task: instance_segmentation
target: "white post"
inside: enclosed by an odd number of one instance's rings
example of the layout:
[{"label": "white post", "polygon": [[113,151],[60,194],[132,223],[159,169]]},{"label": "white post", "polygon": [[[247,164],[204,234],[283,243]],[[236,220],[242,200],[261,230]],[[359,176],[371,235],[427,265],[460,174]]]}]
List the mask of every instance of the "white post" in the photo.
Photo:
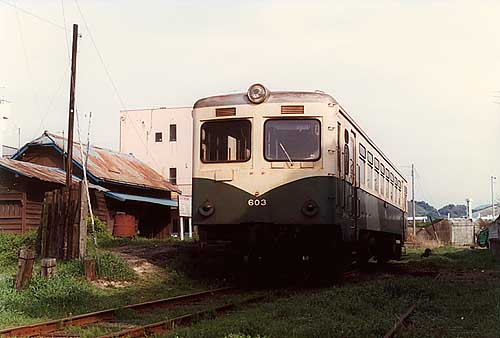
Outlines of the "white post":
[{"label": "white post", "polygon": [[193,236],[192,220],[192,218],[190,217],[188,218],[189,224],[189,237],[192,238]]},{"label": "white post", "polygon": [[416,216],[415,197],[415,180],[414,165],[413,163],[411,168],[412,186],[412,201],[413,221],[413,234],[415,238],[416,236]]},{"label": "white post", "polygon": [[492,220],[495,221],[495,209],[494,192],[494,180],[496,180],[496,178],[495,176],[491,176],[491,190],[492,212]]},{"label": "white post", "polygon": [[183,242],[184,238],[184,224],[183,220],[184,221],[183,217],[180,217],[180,238]]}]

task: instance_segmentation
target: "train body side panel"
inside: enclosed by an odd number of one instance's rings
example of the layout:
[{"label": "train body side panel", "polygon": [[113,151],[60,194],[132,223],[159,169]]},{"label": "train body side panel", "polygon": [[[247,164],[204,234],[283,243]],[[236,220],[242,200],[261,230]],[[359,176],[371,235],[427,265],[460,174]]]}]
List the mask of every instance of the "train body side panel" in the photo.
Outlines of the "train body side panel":
[{"label": "train body side panel", "polygon": [[[343,241],[354,241],[358,239],[359,230],[380,231],[402,236],[404,215],[403,211],[359,189],[357,195],[359,202],[353,201],[353,188],[351,184],[335,177],[323,176],[316,176],[293,181],[273,189],[259,196],[255,196],[241,189],[226,183],[203,178],[193,178],[193,220],[195,224],[208,230],[218,226],[244,227],[245,224],[266,224],[270,226],[277,225],[307,225],[313,227],[317,225],[325,225],[341,229]],[[214,213],[207,217],[202,216],[197,209],[208,201],[214,208]],[[314,215],[304,213],[303,208],[311,200],[317,205],[318,209]],[[358,215],[358,227],[354,228],[354,219]],[[259,205],[254,205],[257,199]]]}]

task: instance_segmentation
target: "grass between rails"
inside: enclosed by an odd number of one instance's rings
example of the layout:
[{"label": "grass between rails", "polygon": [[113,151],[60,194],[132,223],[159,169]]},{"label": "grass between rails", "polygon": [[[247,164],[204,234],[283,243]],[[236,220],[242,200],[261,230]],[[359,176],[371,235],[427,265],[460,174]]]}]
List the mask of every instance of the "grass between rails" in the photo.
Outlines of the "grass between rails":
[{"label": "grass between rails", "polygon": [[373,337],[382,337],[392,326],[399,316],[407,310],[412,304],[417,303],[417,308],[404,328],[398,332],[397,337],[406,338],[456,338],[461,337],[500,338],[500,263],[494,260],[488,250],[475,250],[455,248],[441,248],[434,251],[430,258],[420,258],[423,249],[409,250],[407,259],[395,264],[406,264],[414,269],[425,268],[433,268],[440,272],[439,278],[404,276],[380,276],[357,283],[297,294],[271,302],[242,309],[216,321],[203,321],[190,328],[181,329],[165,337],[225,337],[229,338],[242,337],[248,338],[267,337],[340,337],[344,338]]},{"label": "grass between rails", "polygon": [[[17,293],[13,287],[17,263],[17,253],[21,247],[31,246],[36,235],[31,233],[26,235],[16,235],[0,234],[0,329],[15,326],[64,317],[77,314],[111,308],[154,299],[164,298],[180,294],[203,290],[209,287],[204,283],[186,278],[183,274],[173,270],[164,269],[167,273],[161,276],[156,276],[146,279],[139,278],[136,274],[121,257],[101,249],[93,252],[97,259],[97,271],[100,279],[119,282],[116,284],[123,287],[104,287],[98,283],[89,283],[84,279],[82,262],[77,260],[65,262],[59,261],[57,265],[57,275],[49,280],[39,277],[40,266],[38,260],[35,264],[32,282],[22,291]],[[143,244],[148,243],[144,239]]]},{"label": "grass between rails", "polygon": [[[440,273],[438,278],[389,275],[379,275],[339,287],[330,287],[282,297],[282,293],[276,294],[272,301],[242,308],[216,320],[202,321],[190,328],[181,328],[167,337],[217,337],[240,338],[317,337],[381,337],[411,304],[418,303],[417,309],[398,336],[405,338],[500,337],[500,267],[488,251],[453,248],[438,248],[427,258],[420,258],[423,249],[409,249],[404,261],[390,264],[404,265],[411,270],[434,270]],[[12,275],[15,271],[17,250],[22,246],[28,245],[33,238],[25,237],[8,238],[0,236],[0,328],[81,313],[206,289],[208,279],[199,278],[192,250],[177,250],[181,248],[189,249],[192,244],[175,241],[123,240],[108,238],[106,246],[113,250],[118,247],[146,250],[162,247],[175,249],[164,262],[165,277],[144,280],[135,276],[121,258],[101,249],[96,252],[103,257],[101,276],[111,280],[133,280],[129,286],[121,288],[103,288],[83,280],[81,262],[58,262],[58,277],[46,281],[36,276],[27,289],[19,294],[12,289]],[[182,313],[168,310],[149,314],[137,320],[129,313],[122,313],[122,320],[137,324],[163,320]],[[90,327],[80,332],[82,336],[92,337],[120,328],[114,327]],[[37,266],[33,275],[37,275]]]}]

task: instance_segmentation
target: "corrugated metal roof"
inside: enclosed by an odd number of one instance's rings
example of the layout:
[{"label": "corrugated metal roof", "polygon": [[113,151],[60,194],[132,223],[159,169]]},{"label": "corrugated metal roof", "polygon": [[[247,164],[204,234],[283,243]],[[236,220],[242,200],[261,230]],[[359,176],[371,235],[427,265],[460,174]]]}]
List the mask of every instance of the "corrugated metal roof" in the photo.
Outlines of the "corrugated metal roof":
[{"label": "corrugated metal roof", "polygon": [[[9,159],[3,158],[5,159],[0,159],[0,168],[28,178],[32,178],[47,182],[55,183],[63,185],[67,184],[66,183],[66,172],[58,168],[49,167],[26,162]],[[93,184],[89,184],[89,188],[105,191],[107,191],[107,189]],[[73,179],[75,182],[79,182],[82,180],[77,177],[73,175]]]},{"label": "corrugated metal roof", "polygon": [[106,196],[123,202],[128,201],[134,201],[148,203],[156,204],[165,206],[176,207],[178,206],[178,202],[174,200],[162,198],[147,197],[143,196],[126,194],[121,193],[109,192],[104,193]]},{"label": "corrugated metal roof", "polygon": [[[162,190],[173,191],[179,192],[179,189],[174,185],[170,183],[159,173],[149,166],[132,155],[126,154],[95,146],[91,146],[89,150],[88,162],[87,166],[89,175],[105,182],[144,187]],[[55,134],[45,132],[40,137],[27,144],[15,157],[16,158],[30,146],[35,145],[56,146],[61,153],[67,149],[67,139]],[[80,145],[74,141],[73,148],[73,158],[77,165],[81,167],[83,162],[81,156]],[[83,152],[86,153],[86,145],[83,145]]]}]

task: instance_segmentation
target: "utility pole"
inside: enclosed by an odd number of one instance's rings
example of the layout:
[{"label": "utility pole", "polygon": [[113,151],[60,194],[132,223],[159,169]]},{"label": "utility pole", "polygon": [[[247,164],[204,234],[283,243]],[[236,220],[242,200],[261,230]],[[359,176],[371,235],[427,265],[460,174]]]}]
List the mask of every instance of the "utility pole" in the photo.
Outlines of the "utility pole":
[{"label": "utility pole", "polygon": [[415,198],[415,178],[414,165],[413,163],[411,167],[412,187],[412,201],[413,219],[412,221],[413,225],[413,235],[416,236],[416,217]]},{"label": "utility pole", "polygon": [[491,196],[492,214],[492,220],[495,221],[495,209],[494,192],[494,182],[496,179],[496,177],[495,176],[491,176]]},{"label": "utility pole", "polygon": [[21,129],[19,126],[18,131],[18,148],[20,151],[21,147]]},{"label": "utility pole", "polygon": [[75,95],[76,73],[76,66],[78,34],[78,25],[73,23],[73,35],[72,48],[71,71],[70,89],[69,112],[68,137],[67,150],[66,173],[66,185],[69,190],[72,182],[72,176],[73,144],[74,119]]}]

